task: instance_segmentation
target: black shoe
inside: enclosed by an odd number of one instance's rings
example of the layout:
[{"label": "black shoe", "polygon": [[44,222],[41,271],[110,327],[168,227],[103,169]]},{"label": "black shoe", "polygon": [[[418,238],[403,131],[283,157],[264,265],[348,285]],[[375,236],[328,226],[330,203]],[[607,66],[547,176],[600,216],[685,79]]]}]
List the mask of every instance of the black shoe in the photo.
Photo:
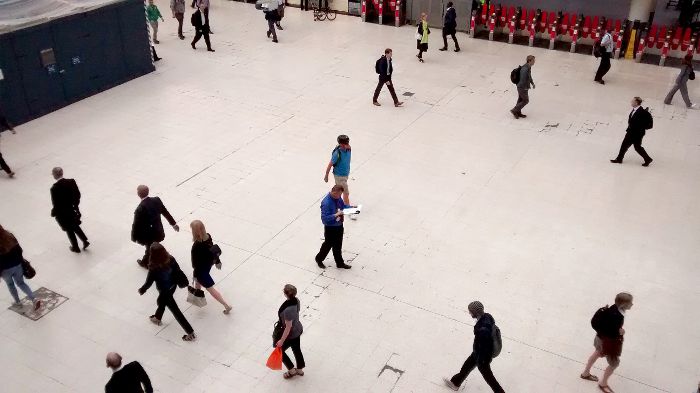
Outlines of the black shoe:
[{"label": "black shoe", "polygon": [[460,48],[458,47],[453,51],[456,52],[460,52]]},{"label": "black shoe", "polygon": [[611,164],[612,163],[622,164],[622,160],[616,159],[610,160]]},{"label": "black shoe", "polygon": [[193,49],[197,50],[196,49],[195,44],[193,43],[191,43],[192,50]]},{"label": "black shoe", "polygon": [[86,250],[90,244],[89,241],[85,241],[83,244],[83,250]]},{"label": "black shoe", "polygon": [[438,49],[441,51],[447,51],[447,47],[443,47],[443,48]]},{"label": "black shoe", "polygon": [[353,267],[349,265],[348,265],[344,263],[343,264],[337,265],[336,266],[337,268],[342,269],[350,269]]},{"label": "black shoe", "polygon": [[596,82],[600,84],[605,85],[605,82],[601,79],[597,80],[595,80]]},{"label": "black shoe", "polygon": [[514,110],[510,110],[510,111],[514,117],[515,119],[519,119],[520,117],[520,115],[516,112]]},{"label": "black shoe", "polygon": [[206,50],[210,52],[214,52],[216,51],[210,48]]},{"label": "black shoe", "polygon": [[273,39],[272,42],[274,43],[278,43],[278,40],[277,39]]},{"label": "black shoe", "polygon": [[162,58],[158,57],[159,58],[154,58],[154,60],[152,61],[156,62],[162,60]]},{"label": "black shoe", "polygon": [[521,113],[518,113],[518,117],[522,118],[526,118],[527,116]]},{"label": "black shoe", "polygon": [[266,32],[268,38],[270,38],[271,34],[271,31],[268,30],[267,33]]},{"label": "black shoe", "polygon": [[185,37],[186,36],[182,35],[178,37],[182,40],[186,39],[185,38]]},{"label": "black shoe", "polygon": [[81,250],[77,247],[71,247],[73,246],[69,247],[70,251],[74,252],[75,253],[81,253]]},{"label": "black shoe", "polygon": [[651,158],[649,158],[649,160],[644,162],[642,165],[644,167],[648,167],[651,163],[654,160]]},{"label": "black shoe", "polygon": [[319,267],[320,268],[325,269],[326,267],[323,262],[319,261],[316,261],[316,262]]}]

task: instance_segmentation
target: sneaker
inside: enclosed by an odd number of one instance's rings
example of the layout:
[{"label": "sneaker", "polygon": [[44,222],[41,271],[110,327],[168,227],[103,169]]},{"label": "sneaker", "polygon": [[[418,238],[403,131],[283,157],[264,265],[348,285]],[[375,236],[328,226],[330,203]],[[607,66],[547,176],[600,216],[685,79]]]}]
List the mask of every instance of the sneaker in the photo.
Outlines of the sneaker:
[{"label": "sneaker", "polygon": [[518,113],[511,109],[510,111],[512,115],[513,115],[515,119],[519,119],[520,117],[520,115]]},{"label": "sneaker", "polygon": [[400,107],[405,103],[401,102],[397,102],[393,105],[395,105],[395,107]]},{"label": "sneaker", "polygon": [[338,268],[341,269],[350,269],[353,267],[350,265],[348,265],[344,263],[340,265],[335,266]]},{"label": "sneaker", "polygon": [[443,380],[446,386],[452,390],[454,391],[458,391],[459,389],[459,387],[454,384],[451,380],[447,378],[443,378]]},{"label": "sneaker", "polygon": [[692,109],[697,109],[699,108],[698,104],[692,104],[687,108]]},{"label": "sneaker", "polygon": [[271,34],[271,31],[268,30],[267,33],[266,32],[268,38],[270,38]]},{"label": "sneaker", "polygon": [[273,39],[272,42],[274,43],[278,43],[278,40],[277,39]]},{"label": "sneaker", "polygon": [[74,252],[75,253],[81,253],[81,250],[79,248],[75,247],[71,247],[73,246],[69,247],[70,251]]},{"label": "sneaker", "polygon": [[442,47],[444,48],[440,48],[439,51],[447,51],[447,47]]},{"label": "sneaker", "polygon": [[373,105],[377,106],[381,106],[381,104],[375,101],[373,101]]},{"label": "sneaker", "polygon": [[161,326],[163,322],[154,315],[153,315],[149,317],[149,320],[154,324],[158,326]]},{"label": "sneaker", "polygon": [[208,49],[206,50],[210,52],[215,52],[215,50],[210,48]]}]

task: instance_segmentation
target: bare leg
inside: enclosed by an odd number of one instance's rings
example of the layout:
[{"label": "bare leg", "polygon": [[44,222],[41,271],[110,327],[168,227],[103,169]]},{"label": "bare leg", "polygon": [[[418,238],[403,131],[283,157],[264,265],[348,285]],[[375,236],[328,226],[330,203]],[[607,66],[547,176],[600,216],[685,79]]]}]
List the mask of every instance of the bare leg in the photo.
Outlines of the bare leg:
[{"label": "bare leg", "polygon": [[351,206],[349,197],[349,193],[345,192],[344,191],[342,195],[344,203],[347,206]]},{"label": "bare leg", "polygon": [[590,373],[591,369],[594,364],[601,356],[600,352],[596,350],[591,354],[591,355],[588,360],[585,368],[582,374],[583,376],[587,376],[591,374]]},{"label": "bare leg", "polygon": [[618,366],[609,365],[605,370],[602,378],[599,383],[600,386],[608,386],[608,380],[610,377],[614,372],[617,367]]},{"label": "bare leg", "polygon": [[226,302],[218,290],[212,286],[213,287],[207,288],[207,290],[217,301],[223,305],[224,305],[225,309],[230,310],[231,308]]}]

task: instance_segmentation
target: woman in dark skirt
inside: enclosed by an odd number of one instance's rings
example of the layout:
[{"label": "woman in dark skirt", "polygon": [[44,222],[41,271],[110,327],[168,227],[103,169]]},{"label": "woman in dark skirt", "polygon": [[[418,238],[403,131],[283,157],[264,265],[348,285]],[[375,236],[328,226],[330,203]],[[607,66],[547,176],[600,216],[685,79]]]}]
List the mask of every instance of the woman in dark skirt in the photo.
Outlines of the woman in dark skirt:
[{"label": "woman in dark skirt", "polygon": [[193,243],[191,251],[192,265],[194,270],[195,288],[199,289],[203,286],[212,296],[215,299],[225,307],[223,314],[229,314],[232,308],[224,299],[218,290],[214,287],[215,283],[210,274],[211,267],[216,264],[220,270],[220,266],[219,256],[212,251],[214,245],[211,237],[207,232],[203,224],[200,220],[193,220],[190,225],[193,237]]},{"label": "woman in dark skirt", "polygon": [[426,13],[421,13],[421,18],[418,24],[418,28],[416,36],[417,44],[417,48],[419,51],[417,55],[419,62],[423,63],[422,53],[427,52],[428,48],[428,37],[430,33],[430,30],[428,26]]}]

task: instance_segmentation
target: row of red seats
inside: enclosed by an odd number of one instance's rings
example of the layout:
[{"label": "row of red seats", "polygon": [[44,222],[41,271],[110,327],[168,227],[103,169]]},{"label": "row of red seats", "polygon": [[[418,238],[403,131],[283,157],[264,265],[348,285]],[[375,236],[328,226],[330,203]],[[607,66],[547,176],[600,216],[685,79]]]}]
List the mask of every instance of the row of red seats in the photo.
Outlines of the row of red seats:
[{"label": "row of red seats", "polygon": [[[649,48],[656,46],[657,49],[662,49],[668,41],[670,49],[675,50],[688,51],[693,41],[692,29],[688,28],[684,29],[680,27],[675,28],[675,29],[664,26],[660,28],[654,23],[649,29],[645,37],[646,45]],[[700,53],[700,45],[696,49],[697,53]]]}]

